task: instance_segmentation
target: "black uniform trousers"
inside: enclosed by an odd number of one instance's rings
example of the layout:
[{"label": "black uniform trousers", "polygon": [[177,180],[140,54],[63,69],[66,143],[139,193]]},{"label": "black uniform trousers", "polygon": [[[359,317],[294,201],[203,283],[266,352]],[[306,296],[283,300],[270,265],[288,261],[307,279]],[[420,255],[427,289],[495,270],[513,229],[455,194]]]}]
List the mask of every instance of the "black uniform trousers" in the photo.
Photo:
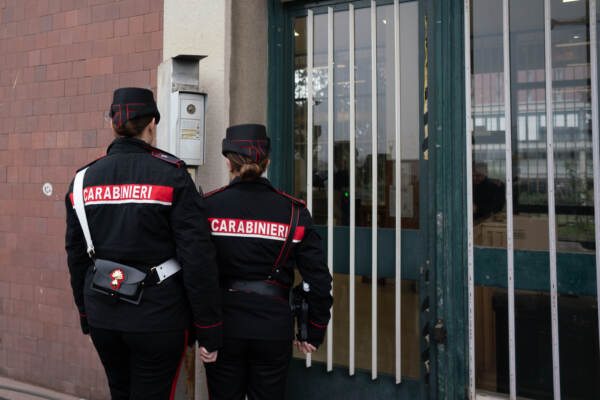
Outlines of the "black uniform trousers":
[{"label": "black uniform trousers", "polygon": [[169,400],[173,399],[176,383],[188,340],[188,330],[157,332],[126,332],[90,327],[91,338],[98,353],[107,375],[112,400]]},{"label": "black uniform trousers", "polygon": [[243,400],[247,394],[248,400],[277,400],[284,399],[285,393],[287,373],[292,354],[292,344],[290,340],[268,340],[246,339],[224,338],[224,346],[219,351],[216,362],[205,364],[207,374],[209,398],[213,400]]}]

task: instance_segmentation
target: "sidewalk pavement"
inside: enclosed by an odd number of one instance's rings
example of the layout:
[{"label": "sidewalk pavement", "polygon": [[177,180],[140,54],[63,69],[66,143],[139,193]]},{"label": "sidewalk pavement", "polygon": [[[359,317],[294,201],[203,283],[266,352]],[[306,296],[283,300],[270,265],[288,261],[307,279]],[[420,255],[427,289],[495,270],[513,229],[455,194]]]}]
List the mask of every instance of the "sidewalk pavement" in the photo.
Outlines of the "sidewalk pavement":
[{"label": "sidewalk pavement", "polygon": [[80,398],[76,397],[26,383],[0,376],[0,400],[41,400],[39,399],[48,400],[83,400]]}]

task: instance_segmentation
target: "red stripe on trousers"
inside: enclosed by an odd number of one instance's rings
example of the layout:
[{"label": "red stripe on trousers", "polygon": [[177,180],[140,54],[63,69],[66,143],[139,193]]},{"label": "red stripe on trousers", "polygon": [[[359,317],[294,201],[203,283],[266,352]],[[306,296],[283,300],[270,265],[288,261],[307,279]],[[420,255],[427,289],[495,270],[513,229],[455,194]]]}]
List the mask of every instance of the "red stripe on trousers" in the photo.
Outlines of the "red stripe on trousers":
[{"label": "red stripe on trousers", "polygon": [[186,328],[185,333],[185,340],[184,344],[183,353],[178,367],[176,373],[172,386],[170,395],[169,400],[173,400],[174,398],[176,387],[177,382],[181,367],[183,363],[187,346],[188,338],[188,331]]}]

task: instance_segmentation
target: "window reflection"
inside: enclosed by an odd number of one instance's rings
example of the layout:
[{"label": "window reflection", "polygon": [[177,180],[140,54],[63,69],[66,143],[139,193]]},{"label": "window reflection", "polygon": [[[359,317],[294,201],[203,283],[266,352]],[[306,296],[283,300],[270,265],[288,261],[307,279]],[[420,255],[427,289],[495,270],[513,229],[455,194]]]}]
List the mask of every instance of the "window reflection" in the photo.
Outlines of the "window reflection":
[{"label": "window reflection", "polygon": [[505,180],[505,134],[506,122],[504,116],[504,85],[502,31],[502,3],[494,0],[478,0],[473,2],[473,31],[472,56],[473,70],[472,83],[473,89],[472,110],[474,126],[473,139],[473,206],[474,240],[476,246],[502,247],[506,244]]},{"label": "window reflection", "polygon": [[329,81],[328,72],[328,19],[327,14],[314,15],[314,32],[313,37],[314,41],[313,70],[313,120],[314,124],[313,131],[313,203],[312,214],[314,223],[318,225],[327,225],[327,186],[328,154],[327,150],[328,142],[328,100]]},{"label": "window reflection", "polygon": [[371,72],[371,34],[370,9],[364,8],[355,11],[355,55],[356,73],[355,77],[356,85],[355,91],[356,99],[355,113],[356,117],[356,197],[356,227],[371,227],[371,174],[372,124],[372,106],[371,95],[372,91]]},{"label": "window reflection", "polygon": [[306,17],[295,18],[294,29],[294,113],[293,119],[294,143],[294,193],[301,198],[306,199],[306,144],[307,122],[307,52]]},{"label": "window reflection", "polygon": [[[594,253],[593,193],[591,138],[590,72],[587,1],[552,0],[552,98],[553,114],[550,121],[546,121],[544,9],[544,0],[510,1],[511,110],[514,230],[515,250],[539,250],[547,252],[549,247],[546,140],[548,124],[553,125],[557,245],[557,251],[564,253]],[[474,236],[476,246],[506,247],[506,223],[505,200],[505,170],[504,116],[502,18],[501,2],[490,0],[473,0],[473,31],[473,124],[474,128],[473,165]],[[527,287],[544,287],[546,277],[533,276],[531,266],[518,264],[524,257],[515,257],[515,325],[517,395],[527,398],[553,398],[549,288],[542,291],[518,290]],[[585,296],[581,293],[566,295],[559,293],[558,308],[560,363],[562,396],[568,399],[596,399],[599,393],[598,380],[588,374],[598,377],[596,298]],[[477,388],[508,393],[508,310],[506,289],[475,286],[475,331]],[[475,269],[506,277],[506,264],[483,265],[476,262]],[[562,283],[575,278],[573,272],[562,268],[559,256],[558,266],[559,292]]]},{"label": "window reflection", "polygon": [[[591,123],[589,45],[586,1],[564,3],[554,0],[552,4],[553,98],[553,112],[555,175],[555,198],[556,202],[558,251],[588,253],[593,251],[593,176],[591,141]],[[515,250],[548,250],[546,127],[543,0],[532,0],[525,2],[510,2],[511,105],[513,142],[512,146]],[[499,3],[489,0],[477,0],[474,6],[473,32],[473,53],[474,195],[478,190],[475,186],[483,169],[488,179],[505,182],[504,110],[503,97],[502,14]],[[496,205],[488,204],[496,212],[480,214],[481,204],[474,204],[474,214],[476,246],[506,247],[506,214]],[[483,197],[496,198],[495,187],[491,185]]]},{"label": "window reflection", "polygon": [[348,11],[334,12],[334,133],[334,195],[333,205],[334,211],[334,225],[348,226],[350,219],[350,200],[349,196],[350,186],[350,156],[349,137],[350,123],[349,119],[350,105],[349,83],[350,79],[349,62],[349,39],[348,35],[349,27],[348,21],[349,17]]},{"label": "window reflection", "polygon": [[567,7],[562,5],[556,7],[552,10],[553,28],[552,33],[553,55],[553,108],[555,148],[557,223],[558,250],[568,252],[593,252],[594,233],[593,220],[593,180],[591,134],[591,118],[589,44],[587,17],[588,1],[581,1]]},{"label": "window reflection", "polygon": [[378,227],[395,228],[395,216],[391,212],[390,204],[394,203],[394,198],[390,198],[394,187],[395,153],[395,102],[394,49],[393,5],[377,7],[377,96],[378,110],[377,154],[378,197],[377,201]]},{"label": "window reflection", "polygon": [[[377,7],[377,25],[378,153],[378,219],[380,227],[395,228],[395,130],[393,5]],[[372,217],[372,104],[370,14],[370,8],[356,8],[355,13],[355,55],[356,173],[356,226],[370,228]],[[419,170],[418,166],[419,152],[418,83],[418,44],[414,39],[418,31],[418,20],[405,18],[405,29],[415,34],[401,36],[401,62],[402,80],[401,84],[402,186],[402,224],[404,228],[415,229],[419,228]],[[334,12],[334,99],[333,103],[334,125],[334,226],[349,226],[350,193],[349,188],[350,173],[349,134],[349,73],[348,11]],[[316,224],[327,225],[327,195],[328,87],[327,50],[327,14],[314,15],[313,103],[313,218]],[[296,196],[306,198],[307,67],[306,52],[306,16],[295,19],[294,32],[294,157],[295,161],[294,184]],[[410,14],[416,16],[417,6],[411,3],[400,6],[405,9],[412,7]]]}]

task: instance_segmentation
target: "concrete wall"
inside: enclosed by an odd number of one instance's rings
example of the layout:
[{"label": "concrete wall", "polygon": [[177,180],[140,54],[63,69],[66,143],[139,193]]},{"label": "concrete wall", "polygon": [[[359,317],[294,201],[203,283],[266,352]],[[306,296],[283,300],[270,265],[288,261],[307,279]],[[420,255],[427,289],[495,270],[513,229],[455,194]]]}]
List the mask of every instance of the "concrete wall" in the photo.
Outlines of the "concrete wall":
[{"label": "concrete wall", "polygon": [[[90,399],[109,398],[105,375],[89,337],[82,334],[70,287],[64,247],[65,221],[64,196],[77,168],[104,154],[114,135],[104,117],[109,108],[113,90],[121,86],[156,87],[156,66],[162,59],[163,0],[50,0],[0,0],[0,374]],[[52,192],[42,192],[44,183],[52,184]]]},{"label": "concrete wall", "polygon": [[[199,183],[205,192],[226,184],[228,175],[220,152],[221,140],[229,123],[229,64],[231,43],[230,24],[231,0],[164,0],[165,13],[164,24],[164,43],[163,60],[184,54],[208,56],[200,64],[200,91],[207,93],[206,126],[206,153],[205,164],[199,168]],[[171,89],[160,87],[159,96],[161,91]],[[167,134],[161,130],[160,135]],[[165,107],[159,103],[159,108]]]},{"label": "concrete wall", "polygon": [[234,1],[232,5],[232,14],[231,35],[232,39],[230,88],[230,125],[245,123],[258,123],[266,125],[267,111],[267,81],[268,21],[267,0],[245,0],[243,1]]},{"label": "concrete wall", "polygon": [[[267,0],[165,0],[164,39],[164,60],[183,54],[208,56],[200,64],[200,90],[207,93],[206,128],[206,163],[199,168],[199,182],[205,192],[219,187],[228,183],[228,175],[224,159],[221,154],[221,142],[227,126],[247,122],[266,124],[267,86]],[[170,89],[158,87],[159,98],[162,90]],[[167,131],[161,131],[158,135],[166,135]],[[165,108],[160,103],[158,108]]]}]

